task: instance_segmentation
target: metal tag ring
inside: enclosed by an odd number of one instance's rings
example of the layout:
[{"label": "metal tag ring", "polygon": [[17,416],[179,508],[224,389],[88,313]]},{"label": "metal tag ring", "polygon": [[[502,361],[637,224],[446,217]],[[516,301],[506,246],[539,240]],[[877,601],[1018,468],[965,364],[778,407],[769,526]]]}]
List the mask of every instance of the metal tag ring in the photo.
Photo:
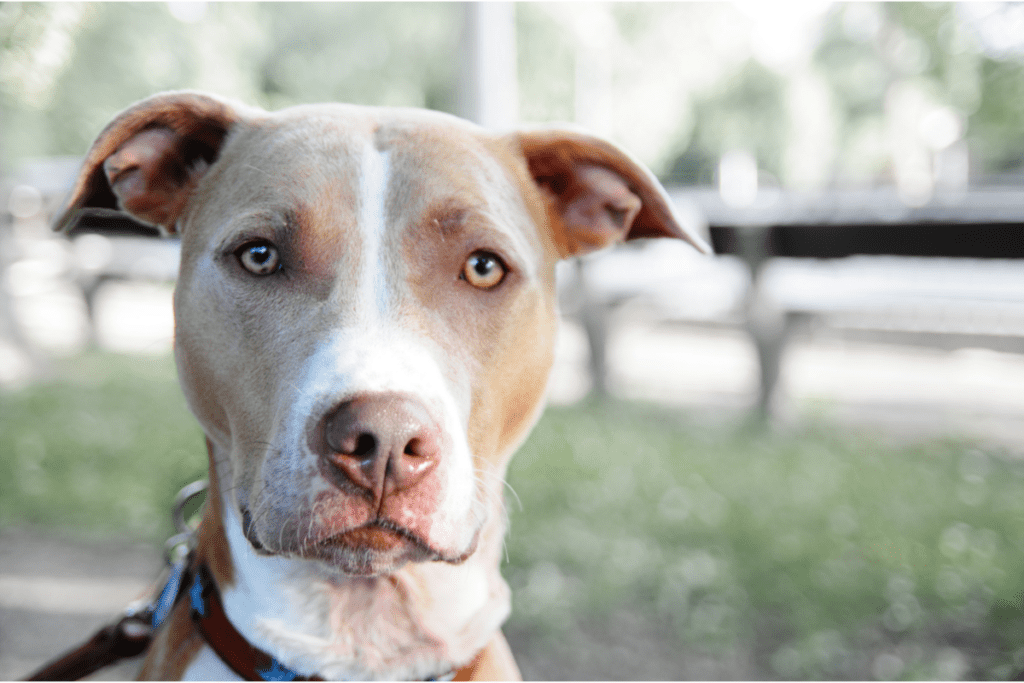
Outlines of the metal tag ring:
[{"label": "metal tag ring", "polygon": [[208,487],[208,480],[200,480],[191,483],[182,488],[178,493],[175,498],[172,509],[172,519],[176,530],[181,534],[191,534],[194,530],[187,522],[184,515],[184,509],[186,504],[195,497],[207,491]]}]

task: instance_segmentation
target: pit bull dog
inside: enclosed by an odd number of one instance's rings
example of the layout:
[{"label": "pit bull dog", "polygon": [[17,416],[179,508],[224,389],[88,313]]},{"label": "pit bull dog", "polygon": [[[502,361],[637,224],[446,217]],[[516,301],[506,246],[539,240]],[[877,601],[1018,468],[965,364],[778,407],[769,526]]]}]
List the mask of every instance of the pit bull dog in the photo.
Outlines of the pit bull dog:
[{"label": "pit bull dog", "polygon": [[83,209],[118,210],[181,237],[181,264],[174,298],[176,363],[187,402],[206,434],[210,488],[186,583],[147,651],[140,675],[154,679],[427,679],[452,675],[459,679],[516,679],[520,674],[500,629],[510,610],[509,590],[499,571],[506,523],[502,493],[507,462],[541,413],[557,328],[555,263],[626,239],[674,236],[707,251],[701,239],[682,228],[662,187],[648,170],[610,142],[573,130],[550,128],[496,134],[449,115],[421,110],[328,104],[296,107],[273,113],[194,91],[152,96],[120,113],[95,140],[58,226],[65,229]]}]

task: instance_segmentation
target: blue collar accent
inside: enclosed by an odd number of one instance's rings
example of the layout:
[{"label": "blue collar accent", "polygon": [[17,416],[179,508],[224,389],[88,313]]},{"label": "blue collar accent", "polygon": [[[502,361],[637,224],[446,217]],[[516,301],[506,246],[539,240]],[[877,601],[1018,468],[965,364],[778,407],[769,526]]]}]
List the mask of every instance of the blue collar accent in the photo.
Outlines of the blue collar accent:
[{"label": "blue collar accent", "polygon": [[180,591],[186,568],[186,562],[182,560],[172,565],[168,577],[154,606],[151,619],[151,624],[154,629],[161,625],[167,617],[177,600]]}]

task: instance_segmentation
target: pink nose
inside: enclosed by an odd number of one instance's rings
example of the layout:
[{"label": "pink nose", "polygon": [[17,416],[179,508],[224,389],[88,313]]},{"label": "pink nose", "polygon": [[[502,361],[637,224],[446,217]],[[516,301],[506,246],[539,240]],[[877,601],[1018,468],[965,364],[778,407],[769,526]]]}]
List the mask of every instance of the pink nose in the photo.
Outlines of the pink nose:
[{"label": "pink nose", "polygon": [[381,393],[361,396],[342,404],[325,418],[323,432],[327,448],[326,460],[352,484],[372,494],[377,504],[388,494],[415,486],[436,466],[441,454],[441,430],[426,408],[415,400],[396,394]]}]

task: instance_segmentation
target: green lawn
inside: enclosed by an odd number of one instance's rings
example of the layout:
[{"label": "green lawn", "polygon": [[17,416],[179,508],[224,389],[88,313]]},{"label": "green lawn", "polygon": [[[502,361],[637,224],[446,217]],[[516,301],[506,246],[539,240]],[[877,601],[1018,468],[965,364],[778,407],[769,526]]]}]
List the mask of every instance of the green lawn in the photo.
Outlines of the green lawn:
[{"label": "green lawn", "polygon": [[[743,659],[745,671],[769,678],[1005,678],[1024,671],[1024,463],[1005,452],[949,440],[911,444],[838,429],[824,421],[793,432],[701,425],[685,415],[637,404],[612,403],[550,409],[512,464],[507,576],[515,594],[510,633],[530,635],[539,656],[596,625],[620,623],[624,612],[636,616],[661,639],[694,657]],[[183,404],[170,358],[151,359],[93,353],[58,363],[56,380],[0,395],[0,525],[56,525],[88,535],[127,535],[159,541],[171,532],[167,510],[178,487],[204,474],[205,458],[201,432]]]},{"label": "green lawn", "polygon": [[650,617],[690,652],[744,653],[756,675],[789,678],[1005,678],[1024,670],[1024,461],[951,440],[909,445],[839,431],[822,422],[796,433],[772,434],[758,430],[710,428],[655,408],[619,404],[550,410],[512,464],[509,480],[521,499],[521,511],[514,501],[507,573],[514,590],[516,620],[550,633],[553,644],[589,620],[627,608]]},{"label": "green lawn", "polygon": [[15,392],[0,393],[0,524],[72,525],[85,534],[119,534],[159,541],[173,533],[168,511],[176,491],[190,481],[205,477],[206,457],[202,431],[184,404],[172,357],[151,358],[92,353],[54,363],[55,378]]}]

